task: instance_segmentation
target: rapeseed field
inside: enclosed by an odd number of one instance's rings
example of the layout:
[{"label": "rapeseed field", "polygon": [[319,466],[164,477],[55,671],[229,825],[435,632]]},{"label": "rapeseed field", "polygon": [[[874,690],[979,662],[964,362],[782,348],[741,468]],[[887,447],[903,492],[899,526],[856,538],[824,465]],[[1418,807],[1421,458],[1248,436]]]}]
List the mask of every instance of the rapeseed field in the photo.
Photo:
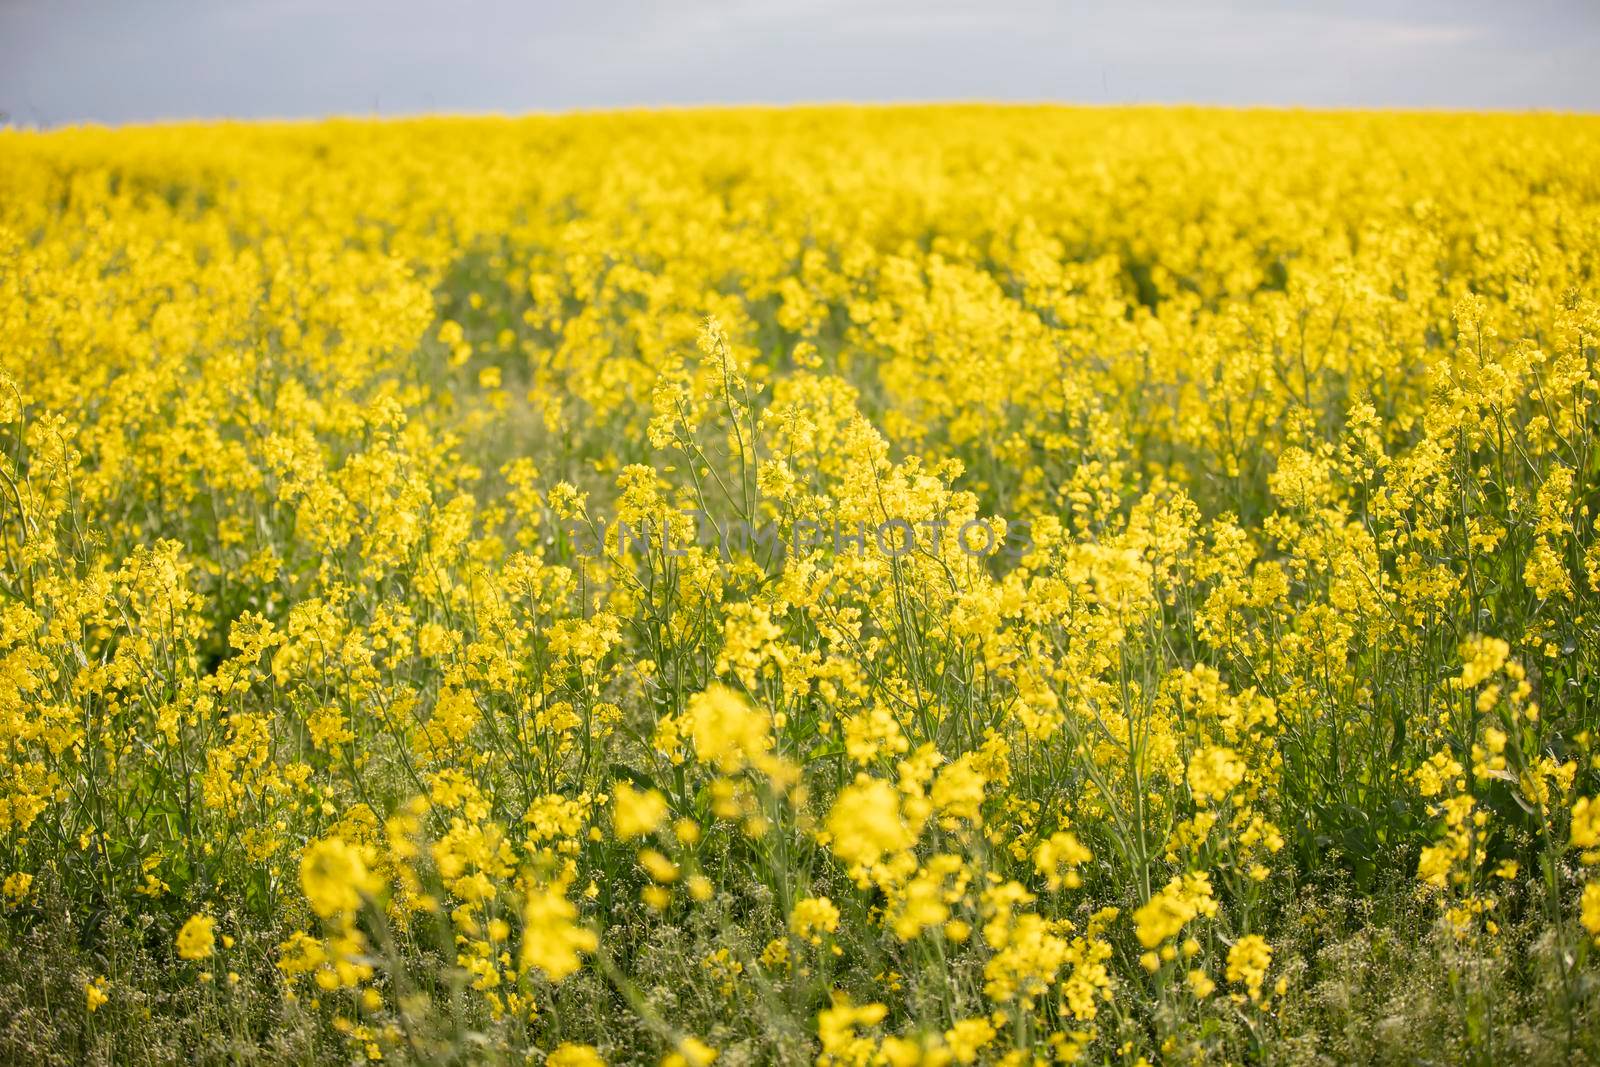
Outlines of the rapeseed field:
[{"label": "rapeseed field", "polygon": [[819,1064],[1568,1063],[1600,1054],[1600,118],[927,106],[614,113],[520,118],[193,125],[0,133],[0,1056],[16,1063]]}]

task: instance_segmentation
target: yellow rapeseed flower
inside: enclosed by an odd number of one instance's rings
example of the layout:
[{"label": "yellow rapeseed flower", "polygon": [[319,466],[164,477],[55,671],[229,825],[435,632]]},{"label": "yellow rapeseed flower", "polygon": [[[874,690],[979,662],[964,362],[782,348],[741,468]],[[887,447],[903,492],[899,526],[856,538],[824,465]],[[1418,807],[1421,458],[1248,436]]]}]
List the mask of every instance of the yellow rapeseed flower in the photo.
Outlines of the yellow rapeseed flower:
[{"label": "yellow rapeseed flower", "polygon": [[176,940],[178,954],[185,960],[203,960],[212,956],[215,948],[214,926],[216,920],[203,914],[197,914],[190,917],[179,931]]}]

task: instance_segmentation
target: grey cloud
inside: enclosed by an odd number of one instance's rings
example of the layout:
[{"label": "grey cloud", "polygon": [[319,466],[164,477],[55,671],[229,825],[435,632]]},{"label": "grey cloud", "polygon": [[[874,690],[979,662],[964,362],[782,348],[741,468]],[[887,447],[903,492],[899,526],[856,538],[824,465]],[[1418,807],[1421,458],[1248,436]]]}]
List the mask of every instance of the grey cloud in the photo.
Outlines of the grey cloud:
[{"label": "grey cloud", "polygon": [[235,3],[0,0],[0,109],[24,124],[149,121],[161,118],[485,111],[506,112],[706,103],[968,99],[1083,102],[1186,102],[1248,105],[1600,110],[1600,6],[1587,0],[1541,0],[1515,5],[1467,0],[1314,2],[1136,0],[1130,3],[1030,0],[719,0],[497,3],[493,2],[248,0]]}]

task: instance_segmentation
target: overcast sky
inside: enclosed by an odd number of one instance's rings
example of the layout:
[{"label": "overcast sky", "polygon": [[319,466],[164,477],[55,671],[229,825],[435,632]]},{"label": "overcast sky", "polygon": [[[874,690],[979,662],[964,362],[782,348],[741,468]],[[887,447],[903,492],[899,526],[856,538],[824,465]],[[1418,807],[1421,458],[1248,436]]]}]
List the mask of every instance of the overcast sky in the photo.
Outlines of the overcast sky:
[{"label": "overcast sky", "polygon": [[117,123],[186,117],[537,111],[705,103],[932,100],[936,99],[1561,110],[1600,111],[1600,0],[1241,0],[1106,0],[618,0],[491,2],[485,0],[244,0],[232,3],[165,0],[0,0],[0,109],[20,124]]}]

